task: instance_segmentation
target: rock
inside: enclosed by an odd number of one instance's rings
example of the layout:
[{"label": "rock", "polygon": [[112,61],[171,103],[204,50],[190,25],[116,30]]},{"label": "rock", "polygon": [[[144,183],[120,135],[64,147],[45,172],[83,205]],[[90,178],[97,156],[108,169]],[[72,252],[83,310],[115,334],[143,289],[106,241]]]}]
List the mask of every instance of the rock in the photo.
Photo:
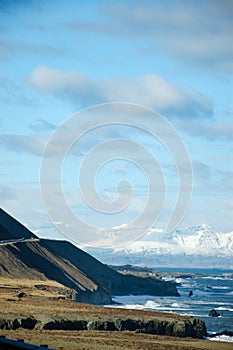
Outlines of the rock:
[{"label": "rock", "polygon": [[[199,338],[196,335],[196,330],[197,326],[196,322],[186,321],[185,324],[185,335],[186,337]],[[201,330],[203,326],[202,324],[201,328]],[[203,336],[201,335],[200,337],[202,338]]]},{"label": "rock", "polygon": [[165,321],[159,322],[161,321],[157,321],[153,324],[155,325],[155,330],[157,330],[159,335],[165,335],[167,323]]},{"label": "rock", "polygon": [[211,334],[208,335],[209,338],[212,338],[223,335],[233,337],[233,333],[232,331],[224,330],[222,332]]},{"label": "rock", "polygon": [[142,329],[143,325],[142,321],[141,320],[125,319],[117,319],[115,323],[117,330],[122,331],[127,331],[125,330],[131,331],[135,331],[139,329]]},{"label": "rock", "polygon": [[50,330],[86,330],[87,328],[87,322],[84,320],[72,320],[56,319],[58,320],[53,320],[43,325],[43,329]]},{"label": "rock", "polygon": [[121,331],[126,330],[135,331],[138,333],[143,333],[150,334],[171,336],[178,337],[185,337],[202,338],[207,335],[206,327],[204,322],[194,318],[184,320],[173,320],[169,321],[153,320],[148,321],[136,320],[127,319],[127,320],[118,319],[115,324],[116,324],[117,329]]},{"label": "rock", "polygon": [[21,326],[19,321],[17,319],[14,319],[10,320],[0,320],[0,329],[13,330],[17,329]]},{"label": "rock", "polygon": [[172,336],[173,330],[173,326],[172,322],[161,321],[153,320],[155,321],[151,321],[143,323],[142,324],[142,328],[136,330],[137,333],[153,334],[156,335],[165,335]]},{"label": "rock", "polygon": [[37,320],[33,317],[27,317],[29,318],[21,319],[21,327],[23,328],[30,329],[34,329],[35,325],[37,324]]},{"label": "rock", "polygon": [[34,285],[34,288],[39,290],[48,291],[49,290],[48,286],[39,284],[35,284],[37,285]]},{"label": "rock", "polygon": [[225,330],[221,332],[222,335],[226,335],[232,337],[233,337],[233,331],[232,331]]},{"label": "rock", "polygon": [[165,335],[168,336],[172,336],[173,334],[173,330],[174,326],[173,322],[167,322],[165,325]]},{"label": "rock", "polygon": [[115,323],[112,321],[98,320],[94,320],[96,321],[91,321],[87,323],[87,330],[98,330],[113,331],[117,331],[117,329]]},{"label": "rock", "polygon": [[192,278],[194,277],[190,274],[179,274],[173,277],[177,278]]},{"label": "rock", "polygon": [[194,318],[193,321],[193,328],[195,333],[194,337],[197,338],[201,339],[206,336],[207,336],[207,332],[205,322],[201,320]]},{"label": "rock", "polygon": [[20,292],[20,294],[19,292],[17,296],[19,297],[17,298],[22,298],[27,296],[28,295],[24,292]]},{"label": "rock", "polygon": [[48,318],[44,319],[40,318],[37,320],[32,316],[19,320],[18,319],[6,320],[0,319],[0,329],[15,329],[19,328],[47,330],[90,330],[113,331],[129,331],[141,333],[179,337],[185,337],[202,338],[207,335],[205,324],[204,322],[194,318],[180,319],[148,319],[146,320],[142,318],[138,319],[133,318],[115,317],[105,317],[97,318],[96,316],[84,319],[72,316],[72,319],[65,319],[61,318],[51,319]]},{"label": "rock", "polygon": [[174,324],[173,329],[173,331],[172,335],[176,337],[185,337],[186,335],[186,331],[185,322],[183,321],[176,321]]},{"label": "rock", "polygon": [[97,287],[96,290],[90,291],[91,290],[79,291],[74,291],[72,295],[72,300],[74,300],[78,302],[82,302],[96,305],[111,304],[112,302],[111,296],[108,291],[105,290],[101,287]]},{"label": "rock", "polygon": [[218,317],[221,315],[214,309],[212,309],[209,313],[208,315],[211,317]]}]

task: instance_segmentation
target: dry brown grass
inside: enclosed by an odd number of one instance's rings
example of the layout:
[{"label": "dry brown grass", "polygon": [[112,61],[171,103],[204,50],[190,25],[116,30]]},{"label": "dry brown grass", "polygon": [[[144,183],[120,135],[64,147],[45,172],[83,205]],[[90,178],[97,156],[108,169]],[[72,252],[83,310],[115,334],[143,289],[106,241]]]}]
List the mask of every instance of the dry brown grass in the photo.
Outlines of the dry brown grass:
[{"label": "dry brown grass", "polygon": [[37,280],[16,278],[2,277],[1,275],[0,287],[17,288],[21,287],[28,288],[26,287],[30,288],[34,287],[35,284],[43,284],[47,286],[58,287],[64,287],[63,285],[55,281],[51,280]]},{"label": "dry brown grass", "polygon": [[196,340],[188,338],[178,338],[143,334],[139,334],[132,332],[120,332],[98,331],[48,331],[42,330],[42,331],[18,329],[14,331],[0,331],[0,335],[4,335],[12,339],[23,339],[27,342],[32,343],[37,345],[46,344],[50,347],[55,349],[74,350],[154,350],[232,350],[232,344],[228,343],[208,341],[204,340]]},{"label": "dry brown grass", "polygon": [[[1,277],[0,284],[0,311],[4,306],[3,302],[8,300],[13,301],[13,299],[18,300],[17,296],[21,291],[26,292],[27,296],[34,297],[43,297],[47,298],[56,296],[58,298],[62,296],[59,292],[62,290],[68,290],[63,285],[55,281],[49,280],[38,280],[20,279],[16,279],[5,277]],[[45,290],[35,288],[36,284],[40,286],[45,287]]]}]

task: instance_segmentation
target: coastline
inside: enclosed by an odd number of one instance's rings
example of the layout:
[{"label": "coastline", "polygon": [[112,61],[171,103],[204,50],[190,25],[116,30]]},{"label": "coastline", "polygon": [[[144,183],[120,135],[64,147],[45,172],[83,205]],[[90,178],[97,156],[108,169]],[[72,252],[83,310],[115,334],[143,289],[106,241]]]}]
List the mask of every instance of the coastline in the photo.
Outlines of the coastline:
[{"label": "coastline", "polygon": [[[220,334],[224,331],[229,331],[232,335],[233,331],[233,305],[232,301],[233,279],[233,271],[226,269],[194,269],[184,268],[179,270],[175,268],[161,268],[159,270],[152,268],[135,267],[128,265],[118,267],[114,267],[119,271],[135,273],[142,275],[148,273],[162,279],[178,283],[179,298],[173,297],[160,298],[148,295],[140,296],[130,296],[116,297],[113,299],[124,307],[128,309],[146,310],[167,312],[196,317],[205,321],[208,331],[210,335],[214,333]],[[216,308],[219,317],[211,317],[208,312]],[[233,342],[233,337],[227,337],[221,336],[219,340]],[[190,291],[192,292],[191,298],[189,295]]]},{"label": "coastline", "polygon": [[[190,349],[195,345],[195,349],[230,349],[230,347],[222,343],[218,342],[219,346],[215,348],[215,342],[202,339],[185,338],[182,332],[186,329],[185,325],[193,323],[199,326],[199,330],[203,329],[203,324],[189,317],[158,312],[109,308],[78,303],[70,300],[62,293],[62,287],[56,283],[50,282],[49,288],[45,289],[46,281],[40,281],[44,284],[44,288],[38,289],[34,288],[35,282],[37,286],[39,281],[31,281],[25,286],[21,280],[21,285],[13,285],[15,280],[8,279],[5,283],[0,285],[0,318],[3,326],[3,319],[17,319],[19,323],[24,322],[24,327],[21,326],[16,329],[0,329],[0,335],[13,339],[21,339],[38,345],[46,343],[50,347],[56,349],[60,348],[67,349],[130,349],[137,350],[141,348],[150,349],[177,349],[181,347],[185,350]],[[143,321],[144,325],[153,320],[158,325],[163,325],[166,330],[164,335],[150,334],[145,330],[141,332],[138,329],[139,321]],[[168,336],[169,324],[172,324],[177,330],[177,337]],[[112,326],[115,319],[121,326],[121,331],[111,330],[107,328]],[[76,323],[82,320],[89,324],[88,329],[78,329],[82,323]],[[127,329],[131,326],[131,330]]]}]

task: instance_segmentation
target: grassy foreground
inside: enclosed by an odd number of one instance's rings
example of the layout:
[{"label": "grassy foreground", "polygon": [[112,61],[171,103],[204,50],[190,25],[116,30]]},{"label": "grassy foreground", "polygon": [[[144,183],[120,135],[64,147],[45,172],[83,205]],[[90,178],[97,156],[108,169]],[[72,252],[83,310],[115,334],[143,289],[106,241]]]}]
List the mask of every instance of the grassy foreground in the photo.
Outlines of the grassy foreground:
[{"label": "grassy foreground", "polygon": [[[41,317],[71,317],[75,315],[81,315],[89,318],[106,316],[108,317],[117,316],[122,317],[126,316],[135,317],[150,317],[152,316],[161,319],[175,318],[178,319],[182,316],[155,312],[120,309],[98,307],[90,305],[73,302],[68,299],[67,289],[56,282],[51,281],[19,280],[7,278],[1,278],[0,283],[0,319],[6,318],[15,315],[19,317],[25,316],[38,315]],[[161,350],[169,349],[180,350],[199,350],[197,349],[225,350],[232,349],[232,343],[226,343],[186,338],[179,338],[138,333],[127,331],[114,332],[106,331],[86,331],[52,330],[28,329],[20,328],[15,330],[0,330],[0,334],[12,339],[24,339],[24,341],[38,345],[45,344],[54,349],[60,349],[105,350],[150,350],[154,349]],[[25,293],[23,297],[18,296],[23,292]]]}]

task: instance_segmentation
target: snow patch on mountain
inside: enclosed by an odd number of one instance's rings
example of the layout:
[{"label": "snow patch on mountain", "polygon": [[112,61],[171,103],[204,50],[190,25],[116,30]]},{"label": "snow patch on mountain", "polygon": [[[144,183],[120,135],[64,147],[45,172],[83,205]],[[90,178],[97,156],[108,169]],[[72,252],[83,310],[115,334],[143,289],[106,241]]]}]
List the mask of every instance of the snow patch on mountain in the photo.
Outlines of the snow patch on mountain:
[{"label": "snow patch on mountain", "polygon": [[126,247],[122,247],[114,249],[115,252],[124,252],[128,254],[143,252],[161,254],[167,253],[172,254],[183,254],[212,256],[217,254],[222,255],[233,255],[233,232],[227,233],[216,233],[213,228],[205,224],[200,226],[190,227],[183,231],[177,230],[173,233],[168,234],[161,230],[153,230],[141,239],[130,244]]},{"label": "snow patch on mountain", "polygon": [[207,267],[205,266],[233,267],[233,232],[227,233],[216,232],[213,228],[205,224],[197,226],[188,227],[184,230],[177,230],[169,234],[160,229],[152,229],[142,238],[123,247],[116,247],[112,249],[91,251],[92,254],[103,261],[110,264],[129,264],[155,266],[165,265],[169,266],[174,265],[178,266],[193,265]]}]

